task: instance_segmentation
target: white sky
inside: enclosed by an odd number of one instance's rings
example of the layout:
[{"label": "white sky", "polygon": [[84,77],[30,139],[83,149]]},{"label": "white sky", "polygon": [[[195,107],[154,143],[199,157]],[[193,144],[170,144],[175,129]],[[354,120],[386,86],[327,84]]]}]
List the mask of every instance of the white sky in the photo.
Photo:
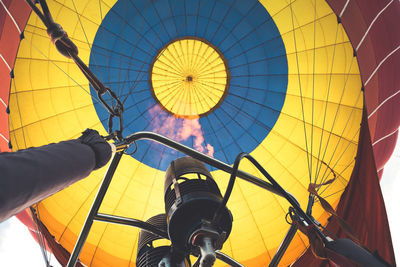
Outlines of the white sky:
[{"label": "white sky", "polygon": [[[19,221],[16,217],[13,217],[1,223],[0,224],[0,265],[10,267],[41,267],[46,266],[41,250],[39,246],[30,234],[28,228]],[[62,267],[53,256],[51,262],[50,262],[53,267]]]},{"label": "white sky", "polygon": [[[30,234],[27,228],[13,216],[12,218],[0,224],[0,265],[10,267],[23,267],[27,266],[34,267],[44,267],[45,263],[39,246]],[[396,256],[396,260],[400,258],[400,228],[395,226],[400,226],[400,216],[398,206],[400,202],[400,143],[400,137],[396,148],[391,158],[385,167],[384,174],[381,184],[382,190],[384,197],[390,225],[393,244]],[[53,267],[61,266],[52,256],[50,263]]]},{"label": "white sky", "polygon": [[392,156],[385,166],[383,176],[381,182],[381,187],[384,198],[389,221],[393,245],[395,253],[396,262],[399,262],[400,256],[400,219],[399,208],[398,206],[400,202],[400,138],[399,138],[394,152]]}]

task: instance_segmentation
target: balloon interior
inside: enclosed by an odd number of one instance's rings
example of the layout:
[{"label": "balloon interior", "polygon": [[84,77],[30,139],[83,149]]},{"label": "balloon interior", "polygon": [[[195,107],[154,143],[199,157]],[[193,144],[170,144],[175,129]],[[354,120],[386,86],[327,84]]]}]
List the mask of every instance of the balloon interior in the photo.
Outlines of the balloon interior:
[{"label": "balloon interior", "polygon": [[[330,248],[341,258],[367,266],[368,262],[385,266],[369,252],[344,238],[332,243],[335,238],[324,230],[341,199],[357,166],[359,142],[363,136],[361,126],[365,118],[364,86],[356,50],[341,22],[341,16],[328,0],[265,1],[261,0],[147,0],[67,1],[26,0],[33,13],[27,9],[27,23],[21,37],[12,72],[9,111],[10,142],[16,150],[77,137],[85,128],[94,128],[117,147],[109,167],[95,171],[87,178],[39,203],[35,208],[41,222],[67,258],[67,266],[72,267],[78,262],[90,266],[200,266],[289,266],[310,247],[318,257],[329,258],[317,252]],[[343,247],[348,248],[360,257],[350,255]]]}]

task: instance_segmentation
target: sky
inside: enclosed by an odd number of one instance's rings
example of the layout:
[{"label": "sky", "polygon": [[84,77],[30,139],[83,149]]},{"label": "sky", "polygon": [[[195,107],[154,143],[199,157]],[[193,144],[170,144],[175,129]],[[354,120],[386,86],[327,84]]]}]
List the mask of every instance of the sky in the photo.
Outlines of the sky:
[{"label": "sky", "polygon": [[[27,266],[34,267],[43,267],[45,264],[40,248],[27,229],[17,218],[13,217],[0,224],[0,265],[10,267],[23,267]],[[400,228],[395,226],[400,226],[400,215],[398,211],[398,203],[400,203],[400,195],[399,191],[400,187],[400,137],[394,152],[391,158],[386,165],[381,183],[381,187],[383,193],[391,229],[392,240],[395,252],[396,259],[400,259]],[[50,261],[51,266],[56,267],[61,266],[53,256]]]},{"label": "sky", "polygon": [[396,262],[400,262],[400,216],[398,204],[400,203],[400,191],[399,193],[400,185],[400,138],[398,138],[397,144],[395,150],[390,159],[385,166],[383,176],[381,182],[381,187],[384,198],[385,204],[387,210],[393,244],[395,252]]},{"label": "sky", "polygon": [[[0,224],[0,266],[15,267],[41,267],[46,266],[41,250],[39,246],[30,234],[28,228],[23,225],[16,217],[13,217],[1,223]],[[50,263],[54,267],[62,267],[53,256]]]}]

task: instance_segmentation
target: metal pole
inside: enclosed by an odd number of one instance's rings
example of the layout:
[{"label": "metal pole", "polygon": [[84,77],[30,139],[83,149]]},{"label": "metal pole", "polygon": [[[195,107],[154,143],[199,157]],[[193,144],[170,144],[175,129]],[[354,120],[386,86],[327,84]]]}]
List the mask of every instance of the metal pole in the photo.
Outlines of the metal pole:
[{"label": "metal pole", "polygon": [[[199,160],[228,173],[232,173],[233,168],[227,164],[179,143],[164,136],[151,132],[142,131],[144,132],[137,132],[129,136],[125,140],[125,144],[130,144],[135,141],[139,140],[144,139],[152,140],[172,148]],[[312,223],[312,221],[309,217],[305,212],[301,210],[300,205],[296,198],[288,192],[281,188],[278,183],[274,185],[259,178],[243,171],[238,170],[237,176],[242,179],[269,191],[286,199],[299,210],[302,215],[309,222],[307,223]],[[273,180],[273,179],[267,172],[263,173]]]},{"label": "metal pole", "polygon": [[115,154],[104,177],[104,178],[97,194],[85,222],[73,251],[67,265],[69,267],[74,267],[78,259],[83,246],[87,238],[93,222],[95,215],[97,215],[98,211],[106,193],[121,158],[124,152],[125,151],[120,151]]},{"label": "metal pole", "polygon": [[[147,231],[159,236],[163,238],[170,239],[167,233],[155,227],[151,224],[139,220],[123,217],[113,215],[103,214],[100,213],[94,216],[94,220],[99,221],[118,224],[131,226],[140,228]],[[233,267],[245,267],[227,255],[219,251],[216,251],[217,258]]]},{"label": "metal pole", "polygon": [[244,266],[230,257],[223,253],[219,251],[216,251],[216,257],[220,260],[228,264],[233,267],[244,267]]},{"label": "metal pole", "polygon": [[[74,267],[84,244],[86,240],[94,220],[130,225],[144,229],[164,237],[164,233],[157,233],[153,231],[154,229],[148,228],[148,225],[143,225],[144,222],[132,219],[104,214],[97,214],[121,158],[127,146],[137,140],[146,139],[155,141],[159,143],[170,147],[228,173],[232,172],[233,168],[227,164],[204,154],[161,135],[151,132],[138,132],[129,136],[116,146],[122,149],[115,154],[101,185],[89,213],[67,265],[69,267]],[[280,196],[285,197],[291,204],[301,208],[298,202],[292,195],[270,183],[243,171],[238,170],[238,177]],[[291,227],[275,256],[279,257],[277,263],[285,252],[297,230]],[[217,257],[227,263],[238,267],[243,266],[238,263],[224,254],[218,252]],[[305,216],[308,220],[308,216],[303,212]]]},{"label": "metal pole", "polygon": [[[142,139],[147,139],[152,140],[170,147],[208,164],[229,173],[232,173],[233,168],[225,163],[215,159],[186,146],[181,144],[161,135],[151,132],[137,132],[127,137],[126,140],[129,144],[134,141]],[[308,223],[314,223],[310,217],[312,204],[314,202],[309,202],[308,213],[306,213],[302,210],[300,205],[296,198],[288,192],[283,189],[263,168],[262,173],[274,182],[275,184],[269,183],[243,171],[238,170],[238,177],[278,195],[283,197],[289,201]],[[269,266],[277,266],[287,249],[295,235],[299,227],[293,224],[289,229],[284,239],[272,260]],[[239,266],[241,265],[233,260],[232,266]],[[225,258],[220,253],[219,258],[222,259],[226,262],[227,258]],[[325,241],[326,238],[319,230],[318,232]]]},{"label": "metal pole", "polygon": [[307,215],[311,216],[312,212],[312,208],[314,204],[315,195],[314,197],[314,195],[310,193],[309,198],[309,199],[306,212]]},{"label": "metal pole", "polygon": [[[232,172],[232,167],[224,162],[220,161],[177,142],[161,135],[151,132],[138,132],[129,136],[124,140],[129,144],[138,140],[145,139],[152,140],[172,148],[199,160],[225,172],[230,173]],[[239,170],[237,176],[245,180],[269,191],[275,194],[282,196],[281,192],[280,192],[271,184],[257,177],[243,171]]]},{"label": "metal pole", "polygon": [[285,237],[280,246],[276,252],[274,256],[269,265],[269,267],[276,267],[279,263],[282,257],[286,251],[295,235],[298,229],[298,227],[297,225],[293,223],[290,227]]}]

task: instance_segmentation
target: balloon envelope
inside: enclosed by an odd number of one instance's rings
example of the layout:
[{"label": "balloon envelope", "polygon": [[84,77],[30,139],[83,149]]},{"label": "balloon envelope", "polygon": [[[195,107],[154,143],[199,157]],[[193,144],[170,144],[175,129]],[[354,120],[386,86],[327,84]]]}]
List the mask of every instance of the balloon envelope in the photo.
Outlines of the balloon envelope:
[{"label": "balloon envelope", "polygon": [[[331,7],[324,1],[298,0],[292,3],[284,1],[192,1],[174,0],[144,1],[81,1],[64,2],[48,1],[54,19],[63,26],[79,49],[79,55],[105,84],[117,93],[125,103],[124,135],[144,130],[158,132],[230,164],[239,152],[244,151],[253,155],[283,187],[294,195],[305,209],[308,201],[307,187],[311,183],[322,183],[334,178],[334,182],[321,188],[319,193],[335,206],[347,184],[355,163],[364,99],[358,61],[348,36]],[[34,14],[28,19],[15,61],[10,93],[10,138],[14,150],[77,137],[85,128],[94,128],[106,135],[108,115],[85,78],[73,62],[60,55],[52,45],[41,22]],[[237,181],[228,204],[234,218],[232,232],[222,251],[246,266],[264,266],[270,261],[289,227],[284,219],[289,207],[286,201],[243,181]],[[123,157],[99,212],[145,220],[164,211],[163,188],[165,170],[171,161],[183,155],[173,150],[148,141],[139,141],[137,153]],[[68,251],[72,250],[105,171],[104,167],[82,181],[40,203],[37,209],[44,224],[57,241]],[[138,229],[95,222],[80,257],[83,264],[97,266],[117,266],[135,264]],[[288,266],[308,247],[307,238],[298,233],[281,262]],[[214,178],[224,193],[229,177],[226,173],[209,167]],[[312,215],[324,225],[328,216],[317,202]],[[245,161],[239,166],[243,170],[261,177],[254,167]]]}]

